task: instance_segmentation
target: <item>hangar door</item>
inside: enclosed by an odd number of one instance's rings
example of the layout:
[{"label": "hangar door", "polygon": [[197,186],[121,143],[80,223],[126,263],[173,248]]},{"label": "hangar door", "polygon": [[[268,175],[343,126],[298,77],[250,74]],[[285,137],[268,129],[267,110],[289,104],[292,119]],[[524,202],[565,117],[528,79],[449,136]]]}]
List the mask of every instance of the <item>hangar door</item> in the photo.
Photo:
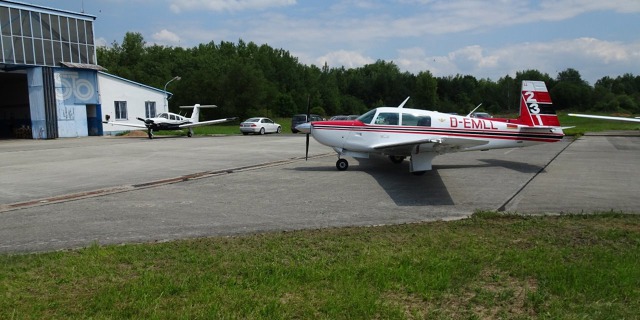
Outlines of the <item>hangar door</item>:
[{"label": "hangar door", "polygon": [[27,77],[27,73],[10,73],[0,72],[0,88],[2,88],[2,97],[0,100],[0,138],[21,138],[32,139],[31,123]]}]

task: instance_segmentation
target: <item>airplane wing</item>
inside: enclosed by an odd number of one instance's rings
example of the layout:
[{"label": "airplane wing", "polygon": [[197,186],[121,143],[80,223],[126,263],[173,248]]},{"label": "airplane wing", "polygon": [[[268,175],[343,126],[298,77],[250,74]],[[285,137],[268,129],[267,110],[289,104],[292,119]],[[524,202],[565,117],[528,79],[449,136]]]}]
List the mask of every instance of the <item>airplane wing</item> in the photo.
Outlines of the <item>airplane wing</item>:
[{"label": "airplane wing", "polygon": [[126,126],[138,128],[141,128],[146,129],[147,127],[143,124],[132,123],[122,122],[116,122],[110,121],[112,122],[103,121],[104,124],[108,124]]},{"label": "airplane wing", "polygon": [[461,138],[445,137],[446,138],[432,139],[425,139],[396,143],[392,143],[380,144],[373,146],[374,149],[397,154],[411,154],[412,150],[418,145],[432,144],[432,149],[440,153],[459,151],[466,148],[488,144],[490,141]]},{"label": "airplane wing", "polygon": [[579,114],[574,114],[570,113],[569,116],[580,117],[591,118],[607,120],[625,121],[634,122],[640,122],[640,118],[632,118],[622,117],[602,116],[595,115]]},{"label": "airplane wing", "polygon": [[212,125],[227,122],[232,121],[237,119],[237,117],[232,117],[234,118],[227,118],[214,120],[204,121],[193,123],[184,124],[179,126],[179,128],[189,128],[201,126]]}]

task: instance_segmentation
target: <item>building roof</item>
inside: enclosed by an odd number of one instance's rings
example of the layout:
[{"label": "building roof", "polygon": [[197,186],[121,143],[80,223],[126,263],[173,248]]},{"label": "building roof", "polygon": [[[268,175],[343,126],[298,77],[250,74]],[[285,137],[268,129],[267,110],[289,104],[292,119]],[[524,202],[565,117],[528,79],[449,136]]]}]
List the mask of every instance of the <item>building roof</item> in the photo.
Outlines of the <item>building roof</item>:
[{"label": "building roof", "polygon": [[6,7],[22,9],[39,12],[49,13],[53,13],[64,16],[71,17],[78,19],[89,20],[96,20],[96,16],[90,15],[88,14],[59,9],[43,6],[36,5],[18,1],[8,0],[0,0],[0,4],[6,6]]},{"label": "building roof", "polygon": [[143,84],[130,80],[102,71],[98,71],[99,74],[118,80],[134,85],[148,89],[162,93],[165,93],[171,96],[173,94],[167,91],[165,91],[161,89],[153,87]]}]

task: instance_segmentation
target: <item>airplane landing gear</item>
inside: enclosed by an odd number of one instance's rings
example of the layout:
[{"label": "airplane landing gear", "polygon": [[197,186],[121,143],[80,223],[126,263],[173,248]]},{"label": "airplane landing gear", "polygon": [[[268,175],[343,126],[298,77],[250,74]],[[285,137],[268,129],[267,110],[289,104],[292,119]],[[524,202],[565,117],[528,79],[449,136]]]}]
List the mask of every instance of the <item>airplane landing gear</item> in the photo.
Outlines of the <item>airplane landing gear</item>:
[{"label": "airplane landing gear", "polygon": [[188,137],[192,137],[193,136],[193,132],[192,128],[189,128],[187,135]]},{"label": "airplane landing gear", "polygon": [[347,160],[345,159],[338,159],[336,163],[336,166],[337,170],[342,171],[343,171],[347,170],[349,165]]},{"label": "airplane landing gear", "polygon": [[148,129],[148,137],[149,139],[153,139],[153,129]]},{"label": "airplane landing gear", "polygon": [[388,157],[390,159],[392,163],[398,164],[402,163],[405,159],[407,157],[401,156],[394,156],[392,155]]}]

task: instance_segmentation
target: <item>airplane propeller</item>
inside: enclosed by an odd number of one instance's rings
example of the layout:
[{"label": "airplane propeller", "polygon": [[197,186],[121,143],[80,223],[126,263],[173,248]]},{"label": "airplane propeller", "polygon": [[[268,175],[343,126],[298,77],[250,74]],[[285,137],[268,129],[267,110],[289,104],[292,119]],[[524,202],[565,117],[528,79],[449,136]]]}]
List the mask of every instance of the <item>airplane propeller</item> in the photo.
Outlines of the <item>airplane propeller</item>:
[{"label": "airplane propeller", "polygon": [[148,125],[148,124],[152,124],[155,122],[151,119],[145,119],[138,117],[136,119],[143,122]]},{"label": "airplane propeller", "polygon": [[[310,136],[310,131],[306,133],[306,144],[305,161],[307,161],[308,160]],[[307,113],[306,118],[308,123],[309,121],[310,123],[310,96],[308,96]]]}]

